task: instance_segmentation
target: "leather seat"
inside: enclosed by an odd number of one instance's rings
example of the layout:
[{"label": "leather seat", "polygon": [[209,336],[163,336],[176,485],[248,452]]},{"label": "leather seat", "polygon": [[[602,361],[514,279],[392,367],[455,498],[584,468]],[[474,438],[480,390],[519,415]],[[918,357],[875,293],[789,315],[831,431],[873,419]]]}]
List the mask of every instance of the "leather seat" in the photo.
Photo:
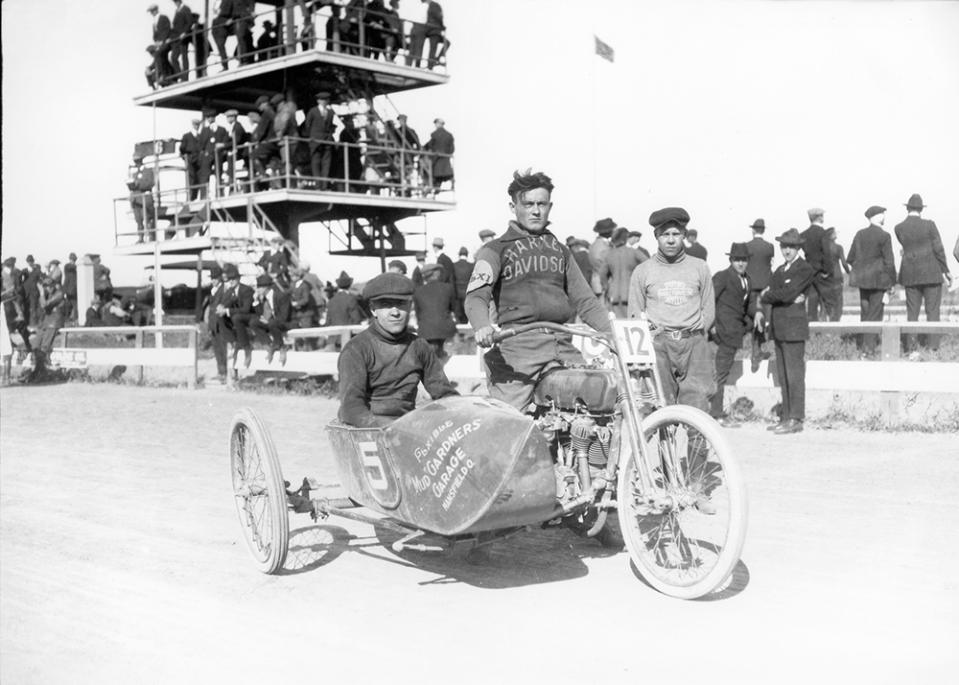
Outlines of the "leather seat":
[{"label": "leather seat", "polygon": [[573,409],[580,399],[592,413],[610,412],[615,409],[618,391],[616,371],[606,369],[570,368],[557,370],[548,374],[538,385],[534,394],[534,402],[540,405],[548,405],[552,402],[558,409]]}]

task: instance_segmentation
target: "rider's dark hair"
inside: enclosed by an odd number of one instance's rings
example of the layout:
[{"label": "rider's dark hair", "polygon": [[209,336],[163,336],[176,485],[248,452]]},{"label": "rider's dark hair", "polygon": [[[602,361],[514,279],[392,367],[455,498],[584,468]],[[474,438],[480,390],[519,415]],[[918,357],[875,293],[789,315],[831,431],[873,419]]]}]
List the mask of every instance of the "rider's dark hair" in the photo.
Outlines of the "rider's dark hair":
[{"label": "rider's dark hair", "polygon": [[511,199],[516,201],[521,193],[524,193],[537,188],[543,188],[551,193],[554,187],[551,178],[542,172],[533,173],[531,169],[528,169],[523,172],[514,170],[513,179],[508,188],[508,193]]}]

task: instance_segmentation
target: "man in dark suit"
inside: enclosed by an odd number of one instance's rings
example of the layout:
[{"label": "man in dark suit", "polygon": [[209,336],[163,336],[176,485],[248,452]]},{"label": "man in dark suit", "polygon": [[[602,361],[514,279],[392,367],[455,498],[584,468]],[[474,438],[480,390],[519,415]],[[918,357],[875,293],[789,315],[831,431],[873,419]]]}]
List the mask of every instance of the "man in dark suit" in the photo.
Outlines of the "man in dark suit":
[{"label": "man in dark suit", "polygon": [[216,313],[220,318],[219,326],[225,341],[234,343],[233,362],[235,368],[239,349],[244,350],[244,366],[248,368],[252,359],[252,347],[250,337],[250,323],[253,316],[253,302],[254,290],[248,285],[241,283],[239,271],[235,265],[227,263],[223,267],[224,289],[220,302],[215,309]]},{"label": "man in dark suit", "polygon": [[451,157],[455,150],[454,136],[445,129],[445,123],[442,118],[434,119],[435,130],[431,133],[430,140],[424,145],[424,149],[435,154],[430,156],[431,163],[427,165],[431,170],[431,181],[434,191],[438,191],[445,181],[453,181],[454,174],[451,162]]},{"label": "man in dark suit", "polygon": [[25,317],[30,329],[37,329],[43,314],[40,305],[40,291],[43,274],[41,267],[35,261],[34,256],[31,254],[26,257],[26,267],[21,276],[25,305]]},{"label": "man in dark suit", "polygon": [[255,339],[261,343],[268,344],[267,363],[271,363],[275,354],[278,350],[281,365],[285,365],[287,357],[287,348],[283,336],[290,326],[292,310],[290,294],[276,286],[271,276],[262,273],[256,280],[256,290],[254,295],[253,314],[250,321],[250,327]]},{"label": "man in dark suit", "polygon": [[[883,229],[885,208],[873,205],[864,213],[870,224],[867,228],[859,230],[854,237],[847,260],[852,267],[852,278],[860,293],[861,321],[882,321],[884,313],[883,295],[894,287],[896,274],[890,234]],[[873,333],[859,335],[858,348],[866,354],[874,354],[878,343],[878,335]]]},{"label": "man in dark suit", "polygon": [[724,389],[737,352],[742,347],[743,335],[752,328],[762,328],[764,324],[764,313],[757,308],[757,291],[753,289],[746,271],[750,254],[746,243],[733,243],[728,254],[730,267],[713,275],[712,279],[715,296],[716,314],[711,336],[717,347],[715,363],[716,392],[710,397],[710,414],[726,427],[735,427],[739,424],[725,415],[724,408]]},{"label": "man in dark suit", "polygon": [[216,178],[216,186],[219,187],[222,165],[224,161],[224,150],[229,141],[229,137],[225,130],[216,123],[216,111],[211,108],[203,108],[204,123],[200,131],[198,140],[200,151],[198,179],[200,186],[200,197],[207,197],[210,177]]},{"label": "man in dark suit", "polygon": [[466,247],[460,247],[458,254],[458,260],[453,265],[454,284],[456,295],[456,318],[459,323],[464,324],[468,321],[465,312],[464,305],[468,284],[472,274],[473,266],[473,262],[468,260],[468,251]]},{"label": "man in dark suit", "polygon": [[173,0],[175,11],[172,24],[172,64],[175,74],[174,80],[187,81],[189,74],[188,45],[192,38],[191,32],[193,27],[193,14],[190,8],[180,0]]},{"label": "man in dark suit", "polygon": [[[894,227],[895,234],[902,247],[902,261],[900,266],[899,281],[905,290],[908,321],[918,321],[920,307],[924,304],[927,322],[939,321],[943,282],[951,286],[952,280],[940,235],[935,222],[922,218],[921,213],[925,206],[919,194],[912,194],[906,205],[908,214],[905,220]],[[906,335],[906,351],[913,356],[918,356],[918,337],[914,334]],[[927,335],[924,342],[933,350],[938,349],[939,335]]]},{"label": "man in dark suit", "polygon": [[329,106],[329,93],[319,92],[316,96],[316,105],[308,111],[304,125],[306,136],[309,140],[308,144],[310,157],[310,163],[312,180],[319,184],[319,189],[327,189],[330,185],[330,173],[333,149],[332,144],[335,126],[333,109]]},{"label": "man in dark suit", "polygon": [[225,326],[222,319],[217,313],[217,306],[222,303],[226,286],[223,277],[223,270],[218,266],[213,266],[210,270],[211,288],[207,304],[207,325],[211,338],[211,342],[217,368],[217,378],[222,381],[226,379],[227,371],[227,357],[226,350],[227,340],[224,334]]},{"label": "man in dark suit", "polygon": [[780,422],[768,429],[778,434],[796,433],[802,431],[805,414],[805,342],[809,336],[806,302],[807,293],[817,277],[817,272],[798,255],[800,249],[807,242],[794,227],[777,238],[785,263],[776,269],[761,296],[761,302],[771,305],[771,324],[776,353],[776,370],[782,394]]},{"label": "man in dark suit", "polygon": [[[432,242],[435,262],[444,269],[440,277],[441,281],[452,284],[454,283],[454,272],[453,263],[450,257],[444,253],[445,243],[443,238],[437,237]],[[425,281],[425,273],[424,275],[424,283]]]},{"label": "man in dark suit", "polygon": [[415,261],[417,262],[417,266],[413,270],[412,274],[410,278],[413,283],[415,288],[422,286],[425,282],[423,277],[422,272],[426,265],[426,252],[415,252]]},{"label": "man in dark suit", "polygon": [[275,112],[267,96],[263,95],[257,99],[255,106],[258,111],[249,113],[249,119],[254,128],[251,135],[252,149],[252,165],[254,182],[261,185],[257,189],[261,189],[264,184],[262,180],[267,174],[267,170],[276,163],[279,158],[279,147],[273,136]]},{"label": "man in dark suit", "polygon": [[605,296],[605,302],[608,309],[621,319],[627,318],[628,314],[627,310],[630,280],[633,270],[644,261],[638,251],[626,245],[629,231],[626,227],[617,227],[613,233],[611,239],[611,248],[606,254],[601,267],[600,280]]},{"label": "man in dark suit", "polygon": [[67,318],[75,320],[78,318],[77,286],[77,255],[71,251],[68,257],[68,261],[64,264],[63,271],[63,289],[69,305],[67,312]]},{"label": "man in dark suit", "polygon": [[151,4],[147,10],[153,17],[152,39],[154,48],[153,54],[156,67],[156,81],[160,86],[169,84],[175,68],[170,64],[169,57],[173,41],[172,27],[169,18],[159,13],[157,4]]},{"label": "man in dark suit", "polygon": [[196,199],[200,193],[199,181],[200,175],[200,119],[192,119],[191,124],[191,130],[186,132],[181,139],[179,152],[184,164],[187,179],[188,191],[190,200]]},{"label": "man in dark suit", "polygon": [[194,47],[194,51],[197,77],[203,77],[206,73],[206,69],[207,57],[212,49],[199,14],[194,12],[192,15],[193,24],[192,31],[192,39]]},{"label": "man in dark suit", "polygon": [[366,320],[367,316],[363,309],[358,296],[350,290],[354,280],[343,270],[336,280],[337,291],[328,301],[326,326],[354,325],[361,324]]},{"label": "man in dark suit", "polygon": [[574,260],[579,267],[581,272],[588,283],[590,283],[592,276],[592,267],[589,256],[589,249],[590,245],[588,241],[577,238],[571,235],[566,238],[566,246],[569,247]]},{"label": "man in dark suit", "polygon": [[588,254],[591,267],[589,276],[587,280],[596,296],[601,298],[604,292],[600,274],[604,267],[604,260],[611,247],[611,237],[617,226],[615,221],[608,217],[595,222],[593,231],[598,235],[588,248]]},{"label": "man in dark suit", "polygon": [[438,359],[445,359],[444,345],[448,340],[456,335],[456,327],[454,319],[457,299],[453,284],[443,280],[443,267],[439,264],[429,264],[423,269],[424,285],[414,290],[413,301],[417,319],[418,336],[430,343]]},{"label": "man in dark suit", "polygon": [[[775,249],[773,245],[762,237],[765,231],[765,223],[763,218],[757,218],[750,227],[753,235],[752,240],[746,243],[749,254],[746,270],[754,296],[758,302],[759,293],[768,286],[772,271],[771,266],[775,253]],[[764,348],[767,339],[765,326],[752,328],[751,368],[753,373],[758,371],[761,359],[769,359],[770,353]],[[769,308],[759,305],[764,311],[764,324],[769,322]]]},{"label": "man in dark suit", "polygon": [[[828,298],[827,288],[830,275],[826,257],[828,253],[828,241],[824,225],[824,210],[820,208],[812,208],[806,211],[812,225],[800,234],[804,241],[803,248],[805,260],[814,270],[816,274],[813,284],[813,289],[807,293],[807,311],[808,319],[812,321],[819,321],[826,316],[820,317],[820,304],[824,298]],[[823,307],[823,315],[826,309]]]}]

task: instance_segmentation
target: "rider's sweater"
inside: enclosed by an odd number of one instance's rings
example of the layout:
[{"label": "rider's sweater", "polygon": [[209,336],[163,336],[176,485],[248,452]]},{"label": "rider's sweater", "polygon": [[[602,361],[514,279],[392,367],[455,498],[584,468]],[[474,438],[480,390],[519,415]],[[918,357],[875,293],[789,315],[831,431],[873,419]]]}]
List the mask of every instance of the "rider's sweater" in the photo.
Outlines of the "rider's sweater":
[{"label": "rider's sweater", "polygon": [[643,311],[654,328],[672,330],[708,331],[715,318],[715,306],[713,285],[708,267],[703,260],[690,256],[684,252],[672,261],[668,260],[659,251],[651,258],[634,269],[630,282],[628,310],[630,318],[635,318]]},{"label": "rider's sweater", "polygon": [[338,415],[342,422],[358,427],[379,426],[414,409],[418,385],[421,381],[433,399],[458,394],[448,379],[431,345],[408,331],[395,336],[385,331],[375,320],[369,327],[350,340],[344,347],[338,359],[340,409]]},{"label": "rider's sweater", "polygon": [[465,302],[466,313],[473,328],[477,330],[490,324],[489,305],[491,299],[496,303],[499,325],[506,326],[542,321],[565,323],[577,312],[586,323],[595,329],[609,331],[607,314],[592,292],[568,248],[548,230],[538,234],[530,233],[513,220],[503,235],[489,242],[478,251]]}]

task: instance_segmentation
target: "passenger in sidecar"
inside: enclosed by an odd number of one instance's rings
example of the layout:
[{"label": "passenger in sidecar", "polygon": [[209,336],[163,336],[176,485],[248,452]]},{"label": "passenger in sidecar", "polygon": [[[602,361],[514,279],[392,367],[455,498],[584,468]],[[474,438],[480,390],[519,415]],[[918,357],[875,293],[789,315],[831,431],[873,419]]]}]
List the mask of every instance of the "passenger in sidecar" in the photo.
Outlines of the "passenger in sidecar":
[{"label": "passenger in sidecar", "polygon": [[384,273],[368,282],[362,293],[373,313],[373,320],[369,327],[354,337],[344,346],[338,361],[340,407],[338,417],[343,423],[357,427],[383,426],[414,409],[418,384],[422,383],[433,399],[458,394],[446,375],[431,345],[408,330],[408,325],[413,289],[413,281],[397,273]]}]

